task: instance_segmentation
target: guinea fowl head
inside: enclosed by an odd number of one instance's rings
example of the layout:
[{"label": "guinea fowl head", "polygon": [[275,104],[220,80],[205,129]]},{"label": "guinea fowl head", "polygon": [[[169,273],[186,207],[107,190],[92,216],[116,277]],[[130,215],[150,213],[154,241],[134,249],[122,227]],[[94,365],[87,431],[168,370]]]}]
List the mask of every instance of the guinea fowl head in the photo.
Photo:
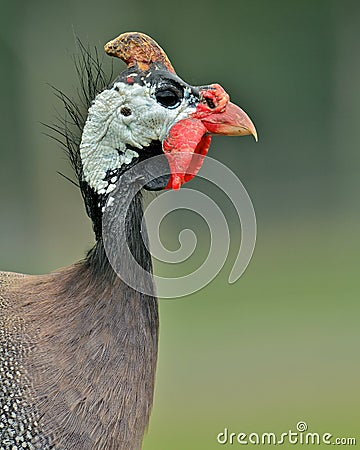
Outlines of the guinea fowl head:
[{"label": "guinea fowl head", "polygon": [[167,176],[156,177],[144,187],[150,190],[169,189],[179,189],[182,184],[190,180],[198,171],[209,148],[212,134],[237,135],[246,135],[251,134],[257,139],[255,127],[245,112],[229,101],[229,96],[221,86],[217,84],[197,87],[189,85],[177,76],[165,53],[156,42],[146,35],[134,32],[123,34],[105,45],[105,53],[122,59],[128,66],[109,87],[97,95],[90,108],[83,132],[80,148],[82,168],[82,186],[86,199],[88,212],[94,223],[96,233],[95,215],[98,219],[104,211],[113,201],[111,194],[116,188],[119,178],[129,169],[138,163],[158,155],[165,155],[168,166]]}]

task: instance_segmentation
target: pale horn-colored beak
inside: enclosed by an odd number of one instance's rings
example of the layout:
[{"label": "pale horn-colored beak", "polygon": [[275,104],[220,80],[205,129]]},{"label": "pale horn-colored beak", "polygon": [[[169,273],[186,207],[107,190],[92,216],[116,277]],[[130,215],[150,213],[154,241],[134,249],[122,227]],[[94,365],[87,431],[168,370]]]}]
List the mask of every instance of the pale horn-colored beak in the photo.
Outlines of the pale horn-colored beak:
[{"label": "pale horn-colored beak", "polygon": [[258,141],[257,131],[253,123],[247,114],[239,107],[233,103],[229,102],[226,106],[224,111],[218,113],[210,114],[201,120],[209,133],[214,134],[229,135],[234,136],[253,135],[256,141]]}]

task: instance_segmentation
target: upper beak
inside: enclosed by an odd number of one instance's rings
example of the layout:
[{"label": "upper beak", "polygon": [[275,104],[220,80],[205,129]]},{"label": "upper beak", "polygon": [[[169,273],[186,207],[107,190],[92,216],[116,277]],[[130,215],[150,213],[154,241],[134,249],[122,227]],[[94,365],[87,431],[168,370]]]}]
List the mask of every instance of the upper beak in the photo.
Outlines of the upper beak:
[{"label": "upper beak", "polygon": [[248,135],[252,134],[257,142],[258,140],[256,129],[253,123],[247,114],[239,107],[229,101],[226,106],[224,112],[210,114],[201,120],[209,133],[216,134],[236,136]]}]

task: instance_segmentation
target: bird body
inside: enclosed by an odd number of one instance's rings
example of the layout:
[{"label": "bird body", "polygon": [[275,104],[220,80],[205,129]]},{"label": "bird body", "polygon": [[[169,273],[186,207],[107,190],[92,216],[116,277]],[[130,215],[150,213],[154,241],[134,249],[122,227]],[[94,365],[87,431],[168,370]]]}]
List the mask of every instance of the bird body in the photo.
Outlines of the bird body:
[{"label": "bird body", "polygon": [[[177,189],[196,174],[201,164],[192,160],[194,154],[205,155],[210,144],[210,133],[231,134],[256,134],[254,126],[244,112],[230,103],[227,95],[218,84],[197,88],[188,85],[178,77],[162,49],[147,36],[137,33],[127,33],[106,44],[106,52],[124,60],[129,66],[114,82],[95,97],[89,109],[75,158],[80,163],[76,168],[87,212],[93,223],[96,243],[84,260],[49,274],[37,276],[0,272],[0,449],[113,450],[139,450],[149,419],[153,398],[158,341],[158,304],[152,277],[152,266],[146,231],[142,226],[141,188],[156,190],[167,188]],[[153,157],[160,158],[167,168],[164,173],[158,165],[155,173],[149,162]],[[128,249],[141,270],[133,271],[134,264],[129,264]],[[124,270],[128,272],[130,283],[124,275]],[[140,175],[133,170],[140,167]]]},{"label": "bird body", "polygon": [[2,361],[6,370],[0,374],[1,386],[6,388],[4,396],[0,396],[2,445],[14,443],[9,430],[16,430],[17,437],[22,437],[18,444],[31,442],[35,448],[49,448],[55,442],[58,449],[139,449],[151,409],[157,353],[158,327],[157,299],[137,292],[128,287],[106,267],[102,272],[91,264],[96,262],[92,258],[48,275],[38,276],[27,276],[5,273],[0,274],[0,294],[3,319],[1,323],[2,337]]}]

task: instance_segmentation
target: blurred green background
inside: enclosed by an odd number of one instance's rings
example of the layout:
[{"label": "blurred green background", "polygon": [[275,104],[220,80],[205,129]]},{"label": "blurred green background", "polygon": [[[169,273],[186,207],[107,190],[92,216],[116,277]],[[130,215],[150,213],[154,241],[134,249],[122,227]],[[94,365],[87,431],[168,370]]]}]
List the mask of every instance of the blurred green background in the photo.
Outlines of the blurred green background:
[{"label": "blurred green background", "polygon": [[[329,432],[338,437],[359,436],[359,339],[359,174],[360,72],[359,41],[360,3],[356,1],[263,0],[183,1],[177,4],[166,1],[81,0],[14,2],[1,0],[0,53],[1,119],[0,174],[1,211],[0,232],[0,269],[35,273],[46,272],[81,259],[94,240],[78,190],[55,172],[71,173],[66,158],[56,143],[45,136],[41,122],[52,123],[60,106],[47,83],[71,94],[76,91],[77,81],[71,58],[76,49],[74,33],[92,46],[101,46],[123,31],[140,30],[154,37],[166,50],[179,75],[191,84],[221,83],[236,102],[250,114],[257,127],[261,141],[257,144],[250,138],[215,138],[209,154],[232,168],[245,185],[254,203],[258,222],[258,239],[254,257],[244,276],[234,285],[226,284],[231,264],[207,287],[186,299],[160,301],[161,337],[155,402],[150,427],[143,449],[208,450],[219,448],[215,436],[227,427],[234,432],[294,431],[299,420],[307,421],[310,431]],[[164,234],[171,236],[171,222]]]}]

